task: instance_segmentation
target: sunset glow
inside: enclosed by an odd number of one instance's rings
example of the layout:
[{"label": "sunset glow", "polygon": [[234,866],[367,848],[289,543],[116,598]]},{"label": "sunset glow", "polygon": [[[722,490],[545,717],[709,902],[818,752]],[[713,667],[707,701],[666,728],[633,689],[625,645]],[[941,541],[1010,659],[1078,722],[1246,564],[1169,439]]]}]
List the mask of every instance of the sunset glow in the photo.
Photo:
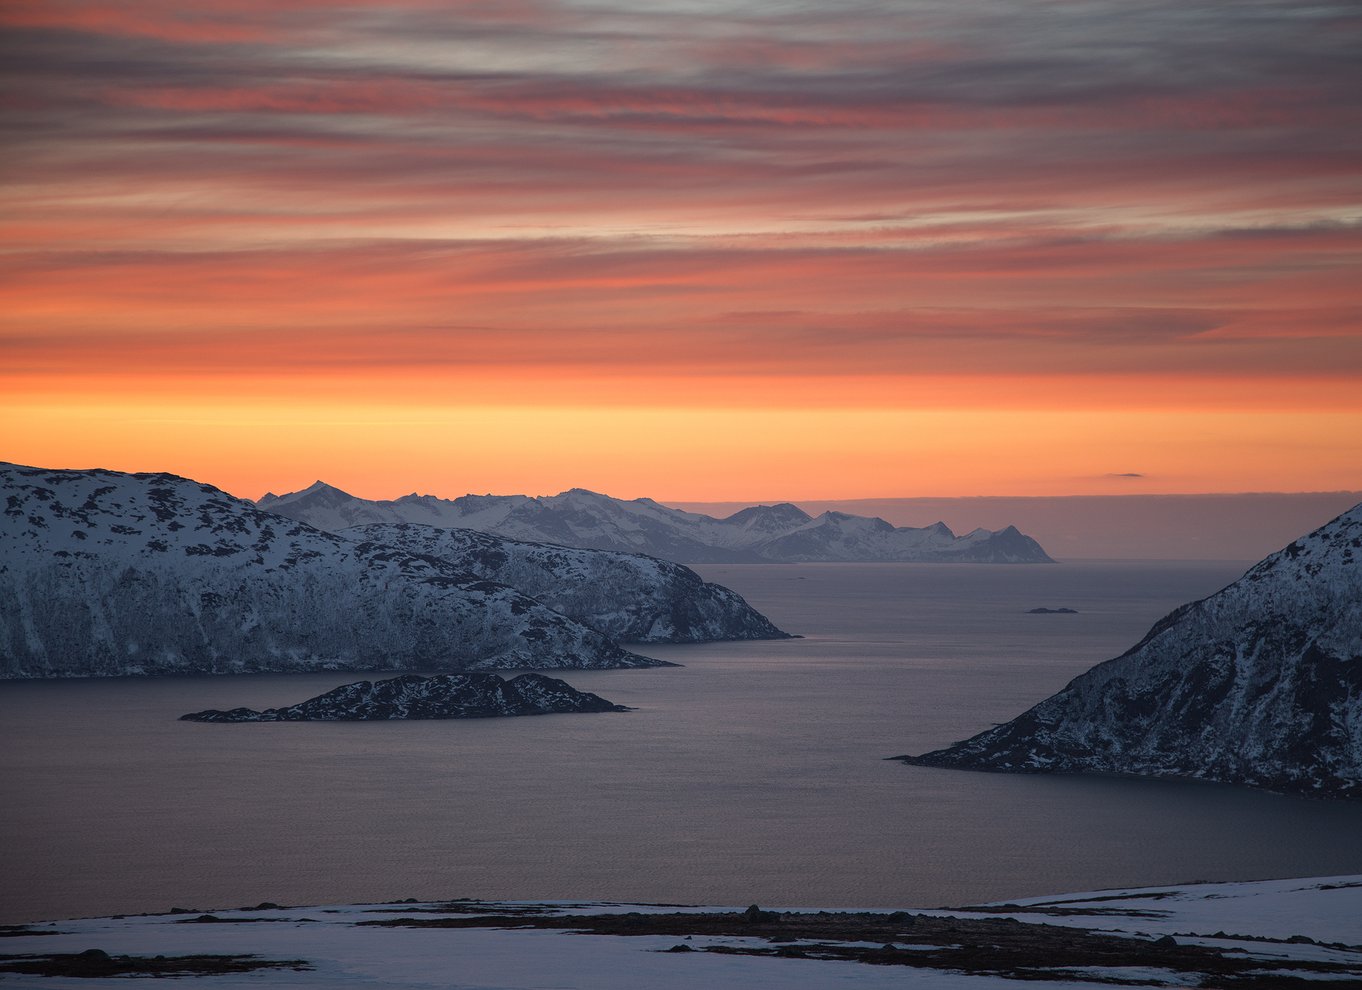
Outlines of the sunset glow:
[{"label": "sunset glow", "polygon": [[52,466],[176,471],[251,497],[324,479],[362,496],[554,491],[580,485],[624,497],[707,499],[1362,489],[1362,24],[1352,4],[1039,2],[810,5],[750,0],[713,9],[694,0],[614,7],[556,0],[312,3],[21,0],[0,7],[5,150],[0,191],[0,459]]}]

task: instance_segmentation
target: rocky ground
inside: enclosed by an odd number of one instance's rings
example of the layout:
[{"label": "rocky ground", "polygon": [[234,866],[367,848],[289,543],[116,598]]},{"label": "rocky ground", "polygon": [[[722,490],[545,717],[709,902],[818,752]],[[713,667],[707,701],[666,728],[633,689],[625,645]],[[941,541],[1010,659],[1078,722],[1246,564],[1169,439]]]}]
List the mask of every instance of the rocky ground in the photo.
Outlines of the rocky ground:
[{"label": "rocky ground", "polygon": [[738,988],[841,987],[1061,988],[1109,986],[1246,988],[1252,990],[1362,985],[1362,876],[1095,892],[955,909],[883,911],[767,910],[599,903],[533,903],[466,900],[297,908],[269,904],[207,913],[180,907],[166,914],[13,926],[0,931],[0,985],[21,985],[39,975],[45,988],[123,986],[128,977],[191,977],[198,986],[236,986],[246,972],[252,986],[421,988],[452,985],[517,990],[547,986],[596,990],[698,987]]}]

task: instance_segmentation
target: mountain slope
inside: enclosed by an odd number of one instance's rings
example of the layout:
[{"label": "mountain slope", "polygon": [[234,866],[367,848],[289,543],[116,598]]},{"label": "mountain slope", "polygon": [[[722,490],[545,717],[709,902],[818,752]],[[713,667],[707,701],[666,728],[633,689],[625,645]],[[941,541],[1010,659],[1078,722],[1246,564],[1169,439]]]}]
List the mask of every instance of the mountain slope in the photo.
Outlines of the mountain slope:
[{"label": "mountain slope", "polygon": [[787,637],[732,590],[703,581],[695,572],[681,565],[640,554],[572,548],[512,540],[468,529],[441,528],[412,524],[374,524],[339,530],[339,536],[389,545],[446,560],[461,570],[511,587],[619,641],[680,643]]},{"label": "mountain slope", "polygon": [[473,718],[568,713],[629,711],[594,694],[578,691],[561,680],[527,672],[506,681],[492,673],[459,673],[425,677],[409,674],[376,682],[362,681],[345,685],[295,705],[259,711],[239,707],[229,711],[207,710],[180,716],[182,721],[206,722],[341,721]]},{"label": "mountain slope", "polygon": [[0,677],[22,677],[262,671],[535,668],[649,666],[659,663],[630,653],[598,633],[503,585],[465,574],[447,562],[372,543],[357,543],[260,510],[209,486],[168,474],[126,474],[103,470],[69,471],[2,465],[0,471]]},{"label": "mountain slope", "polygon": [[373,501],[357,498],[319,481],[307,489],[281,496],[265,495],[258,507],[330,530],[377,523],[413,523],[449,528],[466,528],[528,542],[637,553],[686,563],[721,562],[893,561],[1036,563],[1051,561],[1039,544],[1010,527],[994,532],[981,529],[959,538],[941,523],[926,527],[895,527],[881,519],[828,512],[814,519],[791,503],[750,507],[723,519],[673,509],[649,499],[622,500],[580,489],[545,497],[470,495],[451,500],[413,494],[393,500]]},{"label": "mountain slope", "polygon": [[1099,772],[1194,778],[1255,785],[1281,791],[1336,797],[1362,797],[1362,504],[1252,567],[1242,578],[1208,599],[1182,606],[1156,624],[1134,649],[1077,677],[1065,689],[1010,722],[943,750],[901,760],[920,765],[1020,772]]}]

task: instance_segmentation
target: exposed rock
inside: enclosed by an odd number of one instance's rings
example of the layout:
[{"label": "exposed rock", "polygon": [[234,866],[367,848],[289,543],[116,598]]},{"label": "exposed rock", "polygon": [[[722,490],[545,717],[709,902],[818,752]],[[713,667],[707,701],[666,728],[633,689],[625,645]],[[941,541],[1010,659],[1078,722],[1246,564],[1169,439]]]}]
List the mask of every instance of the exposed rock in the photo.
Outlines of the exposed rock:
[{"label": "exposed rock", "polygon": [[0,974],[15,974],[27,976],[91,979],[165,978],[194,977],[285,970],[300,972],[313,968],[304,960],[271,960],[252,955],[200,955],[166,956],[111,955],[103,950],[90,949],[81,952],[22,955],[0,955]]}]

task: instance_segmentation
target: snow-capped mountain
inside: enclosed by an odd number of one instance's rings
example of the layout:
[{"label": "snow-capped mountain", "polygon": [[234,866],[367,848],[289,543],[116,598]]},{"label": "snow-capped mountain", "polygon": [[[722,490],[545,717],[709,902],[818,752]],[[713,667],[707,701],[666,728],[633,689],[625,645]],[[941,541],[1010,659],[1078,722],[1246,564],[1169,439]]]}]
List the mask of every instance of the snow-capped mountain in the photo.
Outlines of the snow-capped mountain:
[{"label": "snow-capped mountain", "polygon": [[941,522],[924,528],[896,527],[883,520],[830,511],[814,518],[790,503],[750,507],[723,519],[671,508],[650,499],[622,500],[580,489],[544,497],[469,495],[450,500],[413,494],[393,500],[362,500],[320,481],[304,490],[281,496],[266,494],[257,507],[331,530],[375,523],[411,523],[450,528],[466,528],[528,542],[639,553],[679,562],[928,561],[1031,563],[1051,561],[1039,544],[1011,527],[996,532],[980,529],[959,538]]},{"label": "snow-capped mountain", "polygon": [[1025,563],[1044,562],[1050,559],[1036,542],[1011,526],[997,532],[979,529],[959,538],[942,522],[924,528],[896,527],[882,519],[855,516],[840,512],[828,511],[790,532],[772,538],[760,544],[760,552],[768,559],[796,562],[809,561],[892,561]]},{"label": "snow-capped mountain", "polygon": [[507,585],[619,641],[679,643],[787,637],[733,591],[719,585],[707,583],[688,567],[646,555],[523,542],[463,528],[441,528],[425,525],[380,523],[338,530],[342,537],[394,546],[410,552],[442,558],[462,571]]},{"label": "snow-capped mountain", "polygon": [[0,677],[22,677],[311,670],[436,670],[653,666],[661,663],[629,653],[601,634],[506,586],[465,573],[445,561],[370,542],[356,542],[262,511],[211,486],[168,474],[127,474],[104,470],[68,471],[0,464]]},{"label": "snow-capped mountain", "polygon": [[920,765],[1017,772],[1097,772],[1195,778],[1260,786],[1275,790],[1333,797],[1362,797],[1362,508],[1361,504],[1254,566],[1239,580],[1209,598],[1180,607],[1157,623],[1136,647],[1076,678],[1065,689],[1011,721],[943,750],[901,760]]},{"label": "snow-capped mountain", "polygon": [[239,707],[228,711],[206,710],[181,716],[182,721],[221,723],[287,721],[337,721],[474,718],[564,713],[629,711],[594,694],[576,690],[562,680],[530,672],[505,680],[493,673],[459,673],[427,677],[409,674],[376,682],[362,681],[342,686],[298,704],[259,711]]}]

